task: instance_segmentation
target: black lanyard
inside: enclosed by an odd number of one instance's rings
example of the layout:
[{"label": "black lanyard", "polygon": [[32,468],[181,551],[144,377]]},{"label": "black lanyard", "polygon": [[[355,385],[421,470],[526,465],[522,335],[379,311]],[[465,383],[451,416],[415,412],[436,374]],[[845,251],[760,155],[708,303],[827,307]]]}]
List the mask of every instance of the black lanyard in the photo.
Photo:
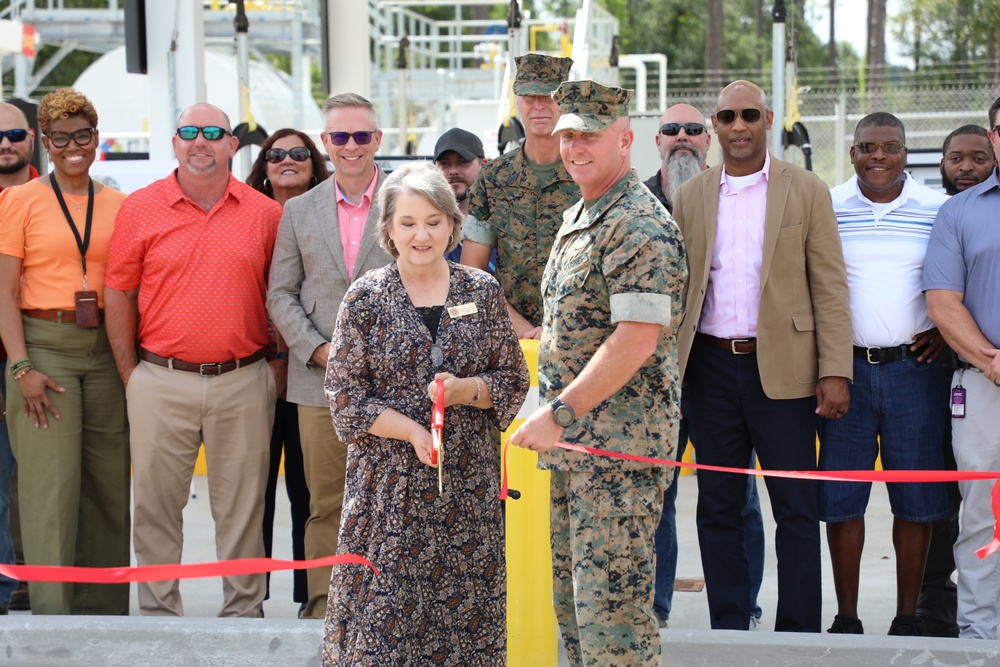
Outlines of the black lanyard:
[{"label": "black lanyard", "polygon": [[84,289],[87,290],[87,277],[86,254],[89,246],[92,227],[94,200],[94,187],[92,179],[89,179],[88,194],[88,200],[85,231],[83,239],[81,239],[79,232],[68,209],[54,174],[50,178],[51,184],[66,219],[74,235],[82,260],[82,266],[84,278]]}]

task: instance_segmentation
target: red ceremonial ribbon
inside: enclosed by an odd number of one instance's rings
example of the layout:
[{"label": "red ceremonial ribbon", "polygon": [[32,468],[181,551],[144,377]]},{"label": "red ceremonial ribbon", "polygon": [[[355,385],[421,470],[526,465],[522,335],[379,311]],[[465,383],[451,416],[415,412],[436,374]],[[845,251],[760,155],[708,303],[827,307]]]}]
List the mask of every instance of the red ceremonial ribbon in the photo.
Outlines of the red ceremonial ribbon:
[{"label": "red ceremonial ribbon", "polygon": [[298,561],[280,560],[268,558],[253,558],[204,563],[166,564],[129,567],[96,568],[90,567],[34,565],[0,565],[0,574],[22,581],[109,584],[144,582],[257,574],[276,571],[308,569],[339,564],[358,564],[368,566],[377,576],[382,573],[361,555],[345,554],[310,560]]},{"label": "red ceremonial ribbon", "polygon": [[[860,470],[816,471],[770,470],[728,467],[690,463],[668,459],[639,456],[556,441],[555,447],[584,454],[651,464],[727,473],[797,479],[806,479],[834,481],[899,482],[944,482],[955,481],[996,480],[992,492],[992,506],[994,517],[994,535],[991,542],[976,552],[981,560],[1000,549],[1000,472],[990,471]],[[508,443],[503,448],[500,500],[507,500],[508,488],[506,459]]]}]

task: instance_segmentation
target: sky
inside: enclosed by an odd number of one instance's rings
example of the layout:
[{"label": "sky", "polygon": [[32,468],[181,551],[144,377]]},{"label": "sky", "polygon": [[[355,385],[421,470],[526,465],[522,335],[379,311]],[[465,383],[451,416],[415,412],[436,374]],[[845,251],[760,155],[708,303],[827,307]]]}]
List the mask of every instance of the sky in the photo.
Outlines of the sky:
[{"label": "sky", "polygon": [[[864,55],[867,36],[867,0],[837,0],[835,16],[836,40],[850,42],[860,57]],[[827,41],[829,33],[829,15],[827,10],[828,0],[814,0],[807,5],[807,18],[811,18],[811,24],[814,31],[823,43]],[[887,26],[886,37],[886,59],[893,64],[905,64],[906,59],[899,55],[899,45],[892,39],[891,30]],[[890,19],[900,11],[901,0],[888,0],[886,16]]]}]

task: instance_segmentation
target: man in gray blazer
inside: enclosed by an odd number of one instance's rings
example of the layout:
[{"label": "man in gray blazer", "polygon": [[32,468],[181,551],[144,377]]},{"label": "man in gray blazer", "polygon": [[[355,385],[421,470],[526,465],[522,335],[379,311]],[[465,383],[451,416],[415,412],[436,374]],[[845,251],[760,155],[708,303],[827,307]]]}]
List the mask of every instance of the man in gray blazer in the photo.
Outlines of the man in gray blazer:
[{"label": "man in gray blazer", "polygon": [[[271,318],[289,346],[289,361],[287,400],[297,404],[306,480],[310,493],[310,516],[306,524],[305,553],[307,559],[326,557],[336,552],[343,499],[347,446],[336,438],[323,386],[330,341],[342,298],[353,281],[369,270],[389,264],[391,257],[378,245],[376,228],[379,214],[374,198],[385,176],[373,163],[382,135],[371,101],[350,92],[330,97],[324,105],[325,129],[321,139],[335,168],[335,176],[285,204],[272,260],[267,305]],[[324,618],[330,578],[330,567],[308,570],[309,601],[299,615],[303,618]]]}]

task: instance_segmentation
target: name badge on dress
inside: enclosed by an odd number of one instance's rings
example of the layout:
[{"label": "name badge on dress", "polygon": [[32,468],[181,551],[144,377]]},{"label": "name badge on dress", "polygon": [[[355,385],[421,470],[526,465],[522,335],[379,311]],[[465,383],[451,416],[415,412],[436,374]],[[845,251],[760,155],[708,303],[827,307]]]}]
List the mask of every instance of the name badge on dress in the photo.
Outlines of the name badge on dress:
[{"label": "name badge on dress", "polygon": [[454,319],[468,315],[477,313],[478,311],[477,307],[475,303],[470,302],[461,305],[449,307],[447,310],[450,317]]}]

